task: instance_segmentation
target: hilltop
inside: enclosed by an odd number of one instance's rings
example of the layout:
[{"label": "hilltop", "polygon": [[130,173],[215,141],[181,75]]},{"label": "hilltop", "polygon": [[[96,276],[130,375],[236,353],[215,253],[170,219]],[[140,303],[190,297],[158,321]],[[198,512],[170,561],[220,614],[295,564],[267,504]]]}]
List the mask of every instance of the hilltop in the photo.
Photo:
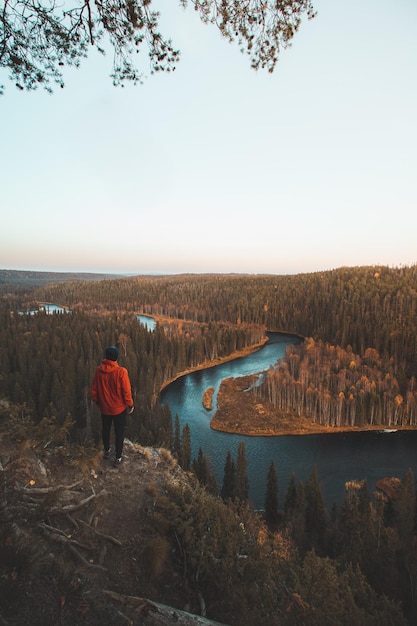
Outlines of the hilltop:
[{"label": "hilltop", "polygon": [[97,626],[190,626],[216,624],[259,626],[285,626],[329,624],[353,624],[368,626],[403,626],[407,623],[397,602],[373,590],[358,567],[348,563],[343,566],[310,550],[300,555],[290,535],[282,529],[269,530],[261,516],[242,501],[225,503],[202,487],[193,474],[182,470],[169,450],[126,442],[123,465],[115,469],[94,446],[76,446],[58,442],[62,432],[43,425],[36,438],[26,437],[19,417],[5,420],[2,402],[3,417],[0,421],[0,621],[2,626]]},{"label": "hilltop", "polygon": [[0,597],[0,623],[7,626],[60,624],[64,626],[134,624],[194,624],[213,623],[189,612],[201,613],[201,600],[189,589],[185,588],[178,569],[171,559],[168,545],[158,538],[154,525],[155,501],[170,485],[187,484],[190,479],[180,468],[167,450],[145,447],[126,441],[124,464],[115,470],[99,451],[59,447],[40,451],[35,444],[16,443],[3,431],[0,440],[0,453],[3,496],[0,509],[1,536]]}]

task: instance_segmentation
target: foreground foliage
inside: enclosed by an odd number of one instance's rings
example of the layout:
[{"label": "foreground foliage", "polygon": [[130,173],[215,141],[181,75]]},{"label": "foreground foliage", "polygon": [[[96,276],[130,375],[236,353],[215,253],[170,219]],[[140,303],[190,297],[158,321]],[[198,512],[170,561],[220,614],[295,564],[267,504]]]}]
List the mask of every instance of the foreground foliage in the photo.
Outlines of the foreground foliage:
[{"label": "foreground foliage", "polygon": [[[6,0],[0,13],[0,67],[6,68],[18,88],[31,90],[41,86],[51,92],[53,83],[64,87],[62,67],[73,65],[77,67],[93,46],[102,54],[109,45],[113,50],[113,70],[111,76],[115,85],[123,85],[126,81],[141,82],[148,68],[138,69],[136,55],[141,52],[140,60],[145,55],[151,72],[173,71],[179,59],[179,54],[169,38],[161,34],[159,26],[159,14],[151,0],[125,0],[118,2],[111,0],[86,0],[72,5],[67,3],[62,4],[55,1]],[[217,26],[221,34],[230,41],[237,41],[239,45],[250,56],[252,68],[266,68],[273,72],[281,49],[286,47],[292,39],[300,24],[302,15],[313,16],[313,9],[310,0],[281,0],[275,3],[268,0],[251,0],[247,2],[237,2],[225,0],[220,4],[212,0],[190,0],[203,22]],[[187,0],[181,0],[182,8],[187,7]]]},{"label": "foreground foliage", "polygon": [[[362,569],[366,565],[369,552],[357,550],[361,562],[342,554],[331,557],[314,549],[308,537],[315,536],[312,528],[306,536],[304,549],[299,548],[291,533],[290,515],[287,509],[285,524],[273,531],[269,530],[261,516],[240,500],[223,502],[219,497],[210,494],[189,474],[183,472],[167,450],[128,445],[125,463],[120,470],[109,470],[94,448],[84,450],[69,444],[66,433],[55,424],[45,425],[41,432],[32,424],[23,422],[18,407],[2,405],[0,416],[1,503],[0,512],[0,617],[11,626],[29,622],[37,626],[59,623],[65,626],[139,622],[144,625],[155,623],[148,598],[182,609],[187,605],[190,611],[233,626],[281,626],[337,624],[404,626],[406,622],[398,603],[372,588]],[[355,526],[364,549],[371,522],[364,523],[367,507],[363,498],[350,497],[343,519],[359,510],[363,523]],[[394,563],[386,559],[384,572],[385,584],[395,589],[397,584]],[[317,485],[315,476],[306,485],[306,502],[313,511]],[[398,512],[396,528],[410,531],[407,514]],[[404,481],[404,509],[409,511],[410,481]],[[378,559],[387,558],[387,545],[379,557],[376,545],[368,545]],[[331,529],[325,525],[322,530],[325,536]],[[53,438],[59,446],[47,445]]]},{"label": "foreground foliage", "polygon": [[[3,284],[0,335],[0,393],[27,407],[37,419],[52,414],[62,421],[69,414],[79,428],[89,436],[96,431],[96,416],[88,402],[89,385],[106,343],[119,343],[121,347],[121,364],[128,367],[134,387],[135,402],[144,418],[138,434],[144,442],[168,443],[172,434],[169,416],[157,405],[160,386],[181,372],[261,341],[267,329],[294,333],[308,338],[305,344],[288,352],[285,362],[269,372],[266,383],[257,390],[280,410],[306,416],[326,426],[414,426],[417,422],[416,384],[417,370],[417,268],[413,266],[393,269],[383,267],[343,268],[329,272],[292,276],[192,276],[142,277],[97,281],[69,281],[24,289],[19,286]],[[18,315],[18,310],[35,309],[42,300],[70,306],[71,316]],[[166,316],[166,321],[151,334],[136,321],[135,313]]]}]

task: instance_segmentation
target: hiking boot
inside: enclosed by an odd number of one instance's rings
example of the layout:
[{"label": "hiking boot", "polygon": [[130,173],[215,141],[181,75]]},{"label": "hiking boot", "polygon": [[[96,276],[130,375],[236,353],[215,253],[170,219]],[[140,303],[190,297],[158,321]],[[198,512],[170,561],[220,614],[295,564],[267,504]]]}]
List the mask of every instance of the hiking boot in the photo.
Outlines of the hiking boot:
[{"label": "hiking boot", "polygon": [[116,458],[113,464],[114,467],[118,467],[122,462],[122,457],[116,457]]},{"label": "hiking boot", "polygon": [[111,449],[109,448],[106,450],[104,450],[104,459],[108,459],[110,457],[111,453]]}]

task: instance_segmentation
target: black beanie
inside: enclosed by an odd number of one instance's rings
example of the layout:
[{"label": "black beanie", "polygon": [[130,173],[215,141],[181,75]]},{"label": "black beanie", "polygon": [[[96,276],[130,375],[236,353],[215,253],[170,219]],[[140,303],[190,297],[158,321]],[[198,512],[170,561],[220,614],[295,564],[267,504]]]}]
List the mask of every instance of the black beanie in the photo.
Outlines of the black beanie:
[{"label": "black beanie", "polygon": [[118,357],[118,348],[115,346],[110,346],[105,349],[105,358],[109,360],[116,361],[117,361]]}]

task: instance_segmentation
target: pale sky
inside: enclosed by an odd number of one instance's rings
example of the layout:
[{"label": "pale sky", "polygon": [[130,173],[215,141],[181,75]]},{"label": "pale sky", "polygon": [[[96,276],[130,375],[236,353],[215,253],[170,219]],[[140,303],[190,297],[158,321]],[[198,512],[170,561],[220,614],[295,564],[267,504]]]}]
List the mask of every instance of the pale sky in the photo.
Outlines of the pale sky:
[{"label": "pale sky", "polygon": [[175,73],[150,76],[143,85],[114,88],[110,80],[112,52],[103,59],[94,54],[78,69],[65,73],[66,87],[50,95],[42,90],[32,93],[18,92],[2,70],[0,80],[7,88],[0,100],[0,269],[129,273],[238,272],[283,274],[331,269],[342,266],[385,264],[393,267],[417,263],[417,1],[408,0],[317,0],[314,4],[319,15],[312,21],[305,20],[290,49],[283,50],[274,74],[251,71],[249,58],[221,37],[215,27],[202,25],[191,7],[184,12],[174,4],[168,11],[160,1],[162,30],[183,53]]}]

